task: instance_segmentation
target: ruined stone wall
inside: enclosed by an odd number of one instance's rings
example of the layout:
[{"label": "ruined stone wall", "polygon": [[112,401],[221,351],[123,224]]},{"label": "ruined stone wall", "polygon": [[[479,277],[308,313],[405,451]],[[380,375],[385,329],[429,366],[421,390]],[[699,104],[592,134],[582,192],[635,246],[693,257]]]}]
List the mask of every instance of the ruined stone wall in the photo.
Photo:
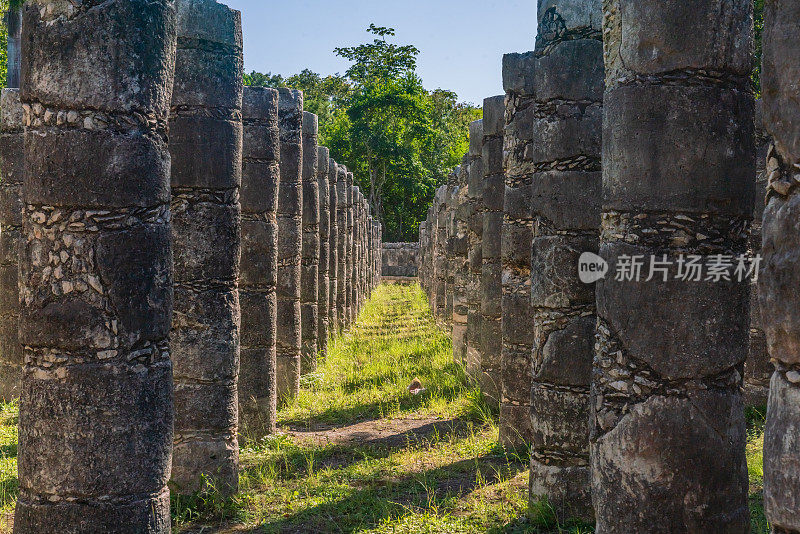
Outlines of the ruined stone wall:
[{"label": "ruined stone wall", "polygon": [[590,522],[593,518],[590,487],[589,456],[589,400],[596,320],[594,285],[582,283],[576,267],[583,252],[598,253],[602,183],[601,161],[602,105],[604,84],[601,0],[544,0],[539,3],[539,28],[534,58],[535,86],[533,140],[528,158],[534,168],[531,196],[531,210],[534,220],[531,260],[531,302],[533,306],[533,385],[531,395],[532,448],[531,455],[530,496],[532,503],[545,497],[560,519],[577,518]]},{"label": "ruined stone wall", "polygon": [[20,397],[21,376],[24,360],[18,336],[19,306],[18,275],[18,256],[22,226],[22,199],[24,152],[23,110],[18,89],[3,89],[0,98],[0,168],[2,175],[0,182],[0,401],[9,402]]},{"label": "ruined stone wall", "polygon": [[467,323],[466,334],[466,365],[468,374],[476,380],[480,381],[482,372],[481,365],[481,288],[483,219],[485,208],[483,201],[483,191],[484,169],[482,158],[483,136],[483,120],[470,123],[469,166],[469,172],[467,188],[467,263],[466,286]]},{"label": "ruined stone wall", "polygon": [[531,441],[530,408],[530,390],[533,378],[531,356],[533,341],[533,310],[531,304],[531,279],[530,248],[533,224],[530,208],[530,196],[535,166],[530,158],[540,147],[536,146],[537,137],[535,115],[535,80],[533,53],[505,55],[503,59],[503,80],[506,93],[506,103],[504,149],[505,183],[501,253],[503,290],[502,303],[502,395],[500,419],[500,440],[505,445],[517,447]]},{"label": "ruined stone wall", "polygon": [[21,100],[24,108],[25,148],[22,237],[19,254],[20,310],[19,335],[25,358],[20,399],[18,469],[19,493],[13,522],[16,533],[69,532],[116,532],[124,525],[127,532],[166,533],[170,532],[169,471],[173,435],[172,370],[169,342],[173,302],[169,150],[166,140],[175,55],[176,15],[170,0],[118,0],[78,5],[35,1],[24,4]]},{"label": "ruined stone wall", "polygon": [[330,290],[331,282],[330,275],[331,253],[331,215],[330,172],[331,161],[329,151],[326,147],[319,147],[317,155],[318,159],[318,172],[317,176],[319,200],[319,233],[320,249],[318,279],[318,317],[317,334],[319,355],[324,358],[327,354],[330,314]]},{"label": "ruined stone wall", "polygon": [[175,312],[170,344],[174,368],[175,442],[172,466],[172,480],[180,493],[190,493],[202,488],[202,476],[213,478],[222,494],[232,494],[238,490],[237,389],[240,351],[239,264],[240,254],[241,210],[239,198],[242,166],[242,38],[240,13],[212,0],[181,0],[176,3],[178,18],[178,43],[170,119],[170,150],[172,161],[172,235],[174,256]]},{"label": "ruined stone wall", "polygon": [[278,230],[277,340],[276,349],[277,367],[278,401],[295,396],[299,390],[301,363],[301,295],[302,213],[303,204],[302,183],[303,152],[302,148],[303,92],[289,89],[279,89],[279,121],[281,142],[280,155],[280,177],[278,201]]},{"label": "ruined stone wall", "polygon": [[797,444],[800,439],[800,316],[798,312],[798,288],[800,284],[800,264],[797,259],[800,248],[800,237],[797,233],[800,201],[797,172],[800,167],[800,143],[798,138],[800,119],[800,101],[797,82],[800,70],[796,27],[800,16],[800,3],[795,0],[779,0],[766,3],[764,17],[762,80],[763,114],[764,125],[772,140],[767,153],[766,170],[769,186],[763,222],[763,241],[764,269],[760,284],[761,319],[770,355],[775,365],[775,371],[772,377],[764,438],[764,506],[767,517],[775,533],[800,533],[800,467]]},{"label": "ruined stone wall", "polygon": [[239,412],[239,428],[242,435],[255,438],[275,432],[277,400],[276,377],[276,305],[278,230],[276,214],[279,179],[280,137],[278,122],[278,90],[265,88],[245,87],[243,102],[244,135],[241,196],[242,216],[242,252],[240,264],[241,349],[238,388]]},{"label": "ruined stone wall", "polygon": [[446,282],[445,303],[443,322],[448,333],[452,338],[453,316],[455,297],[455,252],[456,224],[455,211],[458,201],[458,178],[460,171],[460,165],[448,177],[448,196],[444,207],[445,211],[444,218],[445,225],[444,264],[444,274]]},{"label": "ruined stone wall", "polygon": [[419,273],[418,265],[421,246],[417,243],[384,243],[381,258],[381,272],[382,276],[393,277],[416,277]]},{"label": "ruined stone wall", "polygon": [[[749,337],[749,280],[689,281],[676,278],[680,255],[697,255],[707,264],[720,255],[737,257],[747,252],[748,226],[753,213],[754,181],[754,104],[750,83],[753,3],[747,0],[679,2],[606,0],[603,26],[606,77],[603,142],[603,207],[600,255],[609,263],[609,273],[625,272],[634,255],[673,262],[665,282],[663,273],[637,278],[608,276],[596,285],[598,324],[592,386],[591,467],[598,532],[749,532],[748,479],[745,457],[746,437],[741,388]],[[779,308],[768,296],[761,310]],[[765,459],[770,451],[769,429],[765,441]],[[780,358],[778,346],[772,346],[773,358]]]},{"label": "ruined stone wall", "polygon": [[505,122],[505,96],[496,96],[483,100],[483,126],[484,134],[482,150],[482,162],[484,167],[483,194],[485,212],[483,216],[481,286],[481,350],[482,354],[480,383],[485,399],[496,406],[500,404],[502,392],[502,267],[501,257],[502,233],[504,213],[505,179],[503,151]]},{"label": "ruined stone wall", "polygon": [[303,112],[303,139],[302,200],[303,206],[301,282],[300,286],[301,298],[301,322],[302,348],[301,375],[315,370],[318,347],[318,311],[320,246],[319,223],[320,218],[319,203],[318,166],[318,117],[312,113]]}]

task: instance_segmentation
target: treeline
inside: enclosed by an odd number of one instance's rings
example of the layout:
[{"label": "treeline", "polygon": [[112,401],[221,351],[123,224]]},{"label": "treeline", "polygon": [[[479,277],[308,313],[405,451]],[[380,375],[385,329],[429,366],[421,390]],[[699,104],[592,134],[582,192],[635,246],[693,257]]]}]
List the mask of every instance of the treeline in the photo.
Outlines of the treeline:
[{"label": "treeline", "polygon": [[440,89],[431,91],[424,88],[415,70],[419,50],[412,45],[399,45],[389,42],[387,38],[395,35],[393,29],[371,25],[368,31],[373,37],[372,42],[352,47],[338,48],[333,52],[350,61],[351,66],[344,75],[323,76],[308,69],[289,77],[255,72],[245,75],[246,86],[288,87],[304,91],[305,109],[320,116],[320,143],[330,148],[332,157],[354,172],[356,182],[369,199],[374,213],[383,221],[385,241],[417,241],[419,223],[424,220],[436,188],[445,182],[447,174],[457,165],[468,148],[468,124],[482,117],[481,109],[459,102],[456,93]]}]

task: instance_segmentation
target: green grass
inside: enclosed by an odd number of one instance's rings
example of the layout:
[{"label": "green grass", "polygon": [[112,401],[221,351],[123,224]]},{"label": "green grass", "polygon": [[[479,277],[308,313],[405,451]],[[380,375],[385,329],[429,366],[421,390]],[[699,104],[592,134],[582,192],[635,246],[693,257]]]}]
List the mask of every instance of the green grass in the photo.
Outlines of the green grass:
[{"label": "green grass", "polygon": [[[225,500],[212,487],[190,498],[172,497],[174,532],[198,532],[453,533],[482,533],[587,534],[592,528],[568,523],[559,525],[547,504],[527,505],[528,453],[503,450],[497,443],[496,409],[485,405],[478,389],[452,361],[452,343],[435,325],[419,286],[380,286],[350,332],[332,339],[329,355],[316,372],[303,378],[301,394],[279,411],[280,435],[241,443],[240,494]],[[0,531],[6,532],[18,490],[16,471],[16,404],[0,405]],[[750,477],[753,533],[768,533],[761,497],[764,411],[749,409],[747,458]],[[381,430],[376,439],[326,441],[319,436],[339,436],[363,427]],[[417,377],[428,391],[418,396],[409,395],[406,387]]]}]

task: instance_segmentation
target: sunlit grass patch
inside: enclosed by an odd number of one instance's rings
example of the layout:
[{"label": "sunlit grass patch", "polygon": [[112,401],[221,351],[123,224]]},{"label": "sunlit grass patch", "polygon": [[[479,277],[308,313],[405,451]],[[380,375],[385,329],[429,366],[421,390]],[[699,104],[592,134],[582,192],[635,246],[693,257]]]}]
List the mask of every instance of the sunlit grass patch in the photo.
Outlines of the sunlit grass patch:
[{"label": "sunlit grass patch", "polygon": [[17,432],[18,406],[16,402],[5,404],[0,403],[0,531],[7,531],[10,527],[10,523],[18,492],[17,461]]}]

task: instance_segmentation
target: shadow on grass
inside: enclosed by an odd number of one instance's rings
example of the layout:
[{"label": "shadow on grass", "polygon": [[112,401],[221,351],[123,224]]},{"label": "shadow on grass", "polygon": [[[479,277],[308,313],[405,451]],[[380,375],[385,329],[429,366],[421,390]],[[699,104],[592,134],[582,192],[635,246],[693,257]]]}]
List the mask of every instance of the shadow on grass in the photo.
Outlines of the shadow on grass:
[{"label": "shadow on grass", "polygon": [[346,497],[333,502],[317,505],[288,516],[268,522],[252,532],[282,533],[289,532],[322,532],[351,533],[376,527],[385,521],[415,513],[435,512],[440,506],[451,500],[464,497],[478,488],[478,479],[487,486],[497,483],[500,479],[514,476],[528,467],[525,462],[512,462],[502,456],[490,454],[478,458],[462,460],[448,465],[395,479],[385,478],[370,482],[368,487],[355,490]]},{"label": "shadow on grass", "polygon": [[[459,439],[468,437],[472,430],[468,422],[456,419],[427,423],[420,426],[377,438],[370,439],[364,436],[354,436],[357,442],[349,443],[312,444],[310,449],[306,443],[297,443],[287,440],[264,452],[269,456],[261,461],[254,461],[243,463],[242,474],[244,478],[252,477],[264,470],[271,472],[280,480],[295,480],[308,476],[310,470],[331,469],[345,469],[360,461],[385,459],[391,455],[430,442],[431,438],[438,439],[438,436],[447,435],[449,439],[455,438]],[[500,454],[502,449],[493,450],[493,454]],[[348,432],[345,427],[341,432]]]}]

